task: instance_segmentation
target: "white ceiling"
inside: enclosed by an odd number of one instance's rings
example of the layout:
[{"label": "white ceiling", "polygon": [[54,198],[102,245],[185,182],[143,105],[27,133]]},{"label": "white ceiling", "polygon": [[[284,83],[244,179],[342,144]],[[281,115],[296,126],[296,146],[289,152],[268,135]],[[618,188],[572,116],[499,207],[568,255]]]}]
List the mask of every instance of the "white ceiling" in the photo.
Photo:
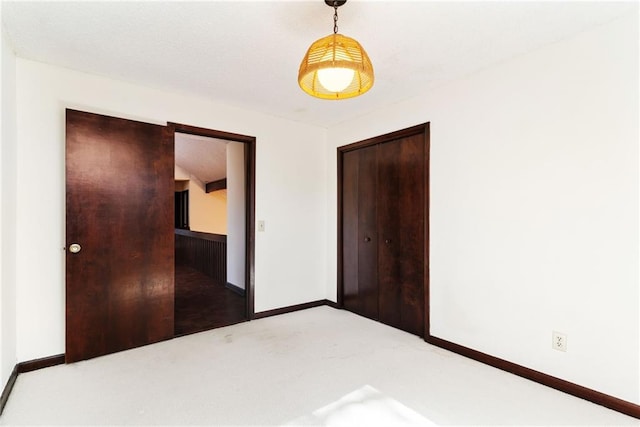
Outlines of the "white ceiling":
[{"label": "white ceiling", "polygon": [[433,87],[570,36],[576,33],[634,11],[635,2],[536,2],[380,1],[350,0],[339,11],[339,32],[360,40],[374,64],[376,81],[372,90],[363,96],[345,101],[318,100],[303,93],[297,85],[297,69],[307,48],[314,40],[333,32],[332,10],[321,0],[307,1],[95,2],[2,2],[2,19],[18,56],[139,84],[206,97],[216,103],[235,106],[325,127],[420,94]]},{"label": "white ceiling", "polygon": [[226,178],[226,149],[227,141],[212,138],[180,133],[175,133],[175,164],[194,176],[204,184]]}]

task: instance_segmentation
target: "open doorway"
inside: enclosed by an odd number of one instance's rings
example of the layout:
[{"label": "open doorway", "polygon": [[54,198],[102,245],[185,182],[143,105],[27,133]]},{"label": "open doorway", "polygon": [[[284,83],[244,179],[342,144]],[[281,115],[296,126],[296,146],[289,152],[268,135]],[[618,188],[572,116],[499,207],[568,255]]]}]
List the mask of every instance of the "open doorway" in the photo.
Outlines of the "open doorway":
[{"label": "open doorway", "polygon": [[246,321],[253,316],[252,274],[253,256],[253,159],[253,144],[229,138],[230,134],[182,125],[171,125],[174,129],[175,159],[175,335],[179,336]]}]

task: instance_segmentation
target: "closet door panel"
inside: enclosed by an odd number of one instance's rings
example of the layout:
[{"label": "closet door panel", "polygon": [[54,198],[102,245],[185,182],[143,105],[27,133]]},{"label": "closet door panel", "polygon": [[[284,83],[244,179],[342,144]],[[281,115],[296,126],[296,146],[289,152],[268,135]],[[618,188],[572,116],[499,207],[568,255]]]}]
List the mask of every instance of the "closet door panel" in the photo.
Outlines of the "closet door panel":
[{"label": "closet door panel", "polygon": [[377,260],[377,236],[376,213],[376,147],[362,149],[344,153],[343,158],[343,182],[342,186],[343,202],[343,303],[346,309],[374,319],[378,319]]},{"label": "closet door panel", "polygon": [[400,151],[399,155],[401,167],[399,172],[400,190],[398,194],[398,204],[403,213],[400,230],[399,263],[402,307],[400,328],[415,334],[422,336],[424,331],[424,279],[425,257],[424,248],[425,216],[426,204],[425,199],[424,176],[425,172],[424,139],[423,135],[415,135],[403,140],[399,147]]},{"label": "closet door panel", "polygon": [[398,193],[400,189],[399,170],[399,151],[397,147],[398,142],[390,142],[379,145],[380,157],[378,168],[379,191],[377,196],[378,204],[378,214],[380,238],[378,244],[379,313],[381,322],[399,328],[401,324],[401,302],[400,263],[397,254],[399,249],[401,228],[402,212],[398,205]]},{"label": "closet door panel", "polygon": [[359,184],[358,205],[359,216],[358,233],[358,263],[359,291],[361,302],[361,314],[377,320],[379,315],[378,280],[378,233],[376,199],[377,189],[377,145],[358,150],[360,163],[358,180]]},{"label": "closet door panel", "polygon": [[358,234],[358,182],[359,156],[357,151],[343,153],[342,196],[342,252],[343,304],[346,309],[356,312],[360,312],[360,302],[358,292],[358,259],[359,255]]},{"label": "closet door panel", "polygon": [[422,135],[414,135],[380,145],[378,207],[379,237],[379,269],[380,321],[418,335],[423,335],[424,327],[424,297],[423,292],[424,264],[424,214],[425,210],[424,173],[424,141]]}]

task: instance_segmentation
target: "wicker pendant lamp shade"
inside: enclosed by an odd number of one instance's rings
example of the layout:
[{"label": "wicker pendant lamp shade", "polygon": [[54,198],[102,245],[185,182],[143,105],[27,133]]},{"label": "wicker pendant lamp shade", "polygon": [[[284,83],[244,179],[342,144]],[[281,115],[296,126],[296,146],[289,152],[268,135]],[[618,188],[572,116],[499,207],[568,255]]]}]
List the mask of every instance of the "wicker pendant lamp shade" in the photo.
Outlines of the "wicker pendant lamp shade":
[{"label": "wicker pendant lamp shade", "polygon": [[373,86],[374,78],[373,66],[366,52],[358,42],[352,38],[337,33],[337,7],[345,3],[325,0],[328,5],[334,7],[334,34],[322,38],[314,42],[309,48],[300,65],[298,77],[298,82],[303,91],[316,98],[338,100],[358,96],[365,93]]}]

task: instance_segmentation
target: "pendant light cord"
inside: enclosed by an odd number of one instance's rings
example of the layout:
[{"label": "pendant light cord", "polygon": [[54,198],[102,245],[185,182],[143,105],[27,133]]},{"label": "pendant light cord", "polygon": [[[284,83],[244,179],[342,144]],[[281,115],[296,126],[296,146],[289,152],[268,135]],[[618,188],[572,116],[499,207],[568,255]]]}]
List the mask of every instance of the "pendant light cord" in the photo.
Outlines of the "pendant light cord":
[{"label": "pendant light cord", "polygon": [[334,6],[333,4],[334,10],[334,18],[333,16],[334,24],[334,34],[337,34],[338,32],[338,8],[337,1],[334,0]]}]

